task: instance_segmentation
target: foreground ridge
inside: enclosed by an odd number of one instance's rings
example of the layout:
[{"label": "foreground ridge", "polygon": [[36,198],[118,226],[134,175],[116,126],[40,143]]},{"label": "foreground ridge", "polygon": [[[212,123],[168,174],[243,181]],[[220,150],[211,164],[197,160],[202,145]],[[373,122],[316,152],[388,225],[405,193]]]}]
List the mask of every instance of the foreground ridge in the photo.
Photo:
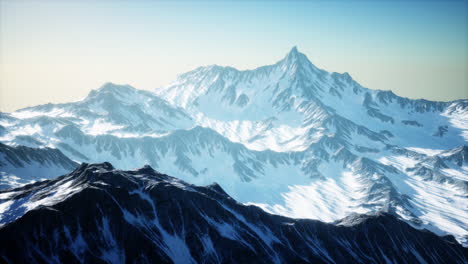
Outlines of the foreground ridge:
[{"label": "foreground ridge", "polygon": [[269,214],[254,206],[248,206],[238,203],[224,192],[218,184],[199,187],[160,173],[147,166],[137,170],[128,171],[116,170],[110,163],[90,164],[84,163],[71,173],[52,180],[40,182],[12,190],[0,191],[0,249],[0,260],[9,263],[94,263],[98,262],[117,263],[131,262],[146,263],[422,263],[467,263],[468,250],[457,243],[452,236],[440,237],[428,231],[415,229],[408,224],[387,213],[376,213],[368,215],[352,215],[333,224],[327,224],[315,220],[295,219]]}]

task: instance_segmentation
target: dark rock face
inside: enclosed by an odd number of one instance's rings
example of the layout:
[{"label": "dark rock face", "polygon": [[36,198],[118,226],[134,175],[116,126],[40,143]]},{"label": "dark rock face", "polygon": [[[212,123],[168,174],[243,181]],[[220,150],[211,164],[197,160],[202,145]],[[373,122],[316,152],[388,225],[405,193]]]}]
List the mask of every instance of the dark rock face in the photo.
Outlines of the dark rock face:
[{"label": "dark rock face", "polygon": [[462,146],[454,149],[448,150],[442,153],[441,158],[446,162],[452,162],[456,164],[456,165],[460,167],[464,165],[468,164],[468,146],[464,145]]},{"label": "dark rock face", "polygon": [[61,152],[57,149],[47,148],[32,148],[24,146],[11,147],[4,144],[0,143],[0,152],[4,155],[0,162],[0,166],[4,166],[10,164],[17,167],[23,167],[32,161],[34,161],[42,165],[46,165],[48,163],[56,163],[60,164],[64,168],[70,170],[76,168],[78,164],[69,159]]},{"label": "dark rock face", "polygon": [[423,125],[418,122],[414,120],[402,120],[401,122],[406,125],[414,126],[419,127],[423,127]]},{"label": "dark rock face", "polygon": [[439,126],[437,130],[433,135],[434,136],[439,137],[443,137],[448,131],[448,126]]},{"label": "dark rock face", "polygon": [[[314,220],[294,219],[269,214],[254,206],[246,206],[238,203],[226,194],[218,184],[201,187],[191,185],[169,176],[158,173],[148,166],[134,171],[116,171],[110,163],[84,164],[68,175],[16,189],[0,192],[1,203],[10,202],[0,213],[0,223],[4,224],[0,229],[0,260],[9,263],[197,263],[423,263],[467,263],[468,250],[457,243],[453,237],[440,237],[426,230],[418,230],[389,214],[381,213],[370,215],[352,215],[331,225]],[[5,215],[9,215],[9,221],[5,220]]]},{"label": "dark rock face", "polygon": [[76,168],[79,164],[71,160],[60,151],[61,150],[46,147],[44,148],[35,148],[24,146],[19,146],[13,147],[0,143],[0,189],[12,188],[33,181],[52,178],[62,175]]}]

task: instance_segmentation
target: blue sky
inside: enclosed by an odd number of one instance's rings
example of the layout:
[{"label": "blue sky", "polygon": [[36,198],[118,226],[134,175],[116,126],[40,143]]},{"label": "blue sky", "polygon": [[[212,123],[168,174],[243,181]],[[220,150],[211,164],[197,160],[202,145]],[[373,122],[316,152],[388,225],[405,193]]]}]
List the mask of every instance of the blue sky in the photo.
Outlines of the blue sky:
[{"label": "blue sky", "polygon": [[449,100],[468,97],[468,1],[238,1],[60,1],[56,0],[30,1],[18,1],[0,0],[0,111],[9,111],[30,105],[49,102],[62,102],[79,99],[105,82],[127,83],[142,89],[152,89],[167,84],[179,74],[203,65],[215,64],[232,66],[241,69],[250,69],[280,60],[295,44],[317,66],[330,71],[347,72],[364,86],[374,89],[392,90],[402,96],[440,100]]}]

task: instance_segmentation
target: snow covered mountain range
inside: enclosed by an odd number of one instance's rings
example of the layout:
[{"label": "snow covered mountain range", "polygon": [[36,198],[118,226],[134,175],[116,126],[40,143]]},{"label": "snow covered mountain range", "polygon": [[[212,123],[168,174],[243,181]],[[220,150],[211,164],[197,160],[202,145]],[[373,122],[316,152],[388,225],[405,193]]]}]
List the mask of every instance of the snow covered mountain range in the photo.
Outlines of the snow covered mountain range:
[{"label": "snow covered mountain range", "polygon": [[[462,243],[468,243],[468,100],[440,102],[402,98],[391,92],[367,89],[353,80],[349,74],[329,73],[313,65],[304,54],[293,48],[283,59],[275,64],[241,72],[231,67],[212,66],[202,67],[181,75],[172,83],[153,92],[139,90],[127,85],[106,84],[80,101],[63,104],[47,104],[0,114],[0,142],[9,146],[24,146],[36,151],[53,147],[75,162],[110,162],[120,169],[133,169],[148,164],[160,171],[194,184],[205,185],[217,182],[233,198],[245,204],[255,204],[268,212],[295,218],[307,218],[332,222],[354,213],[384,212],[394,215],[418,228],[427,228],[439,235],[452,234]],[[0,171],[13,175],[15,170],[5,169],[13,166],[0,162]],[[64,162],[55,160],[55,167]]]},{"label": "snow covered mountain range", "polygon": [[0,231],[0,258],[3,262],[20,263],[248,263],[467,263],[468,249],[458,244],[452,236],[439,237],[429,231],[416,229],[388,213],[376,213],[369,215],[353,214],[332,224],[328,224],[308,219],[293,219],[267,213],[255,206],[242,205],[227,195],[219,185],[215,184],[204,187],[196,186],[157,172],[148,166],[132,171],[115,170],[110,163],[96,164],[83,164],[69,175],[11,190],[0,191],[0,196],[8,205],[2,204],[8,213],[1,216],[0,221],[4,226]]}]

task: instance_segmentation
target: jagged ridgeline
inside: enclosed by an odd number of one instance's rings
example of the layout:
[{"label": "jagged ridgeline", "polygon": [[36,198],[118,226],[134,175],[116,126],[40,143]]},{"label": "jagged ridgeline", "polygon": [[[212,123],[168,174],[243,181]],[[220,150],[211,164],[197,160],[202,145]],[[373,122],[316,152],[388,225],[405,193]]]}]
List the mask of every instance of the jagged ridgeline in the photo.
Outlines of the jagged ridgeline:
[{"label": "jagged ridgeline", "polygon": [[[467,218],[468,176],[468,100],[440,102],[402,98],[389,91],[371,90],[360,85],[347,73],[329,73],[317,67],[294,47],[285,58],[274,64],[252,70],[240,71],[230,67],[214,66],[201,67],[181,75],[172,83],[153,92],[139,90],[127,85],[106,84],[90,93],[84,100],[71,103],[42,105],[0,114],[0,141],[8,147],[21,148],[28,147],[28,153],[57,151],[41,163],[24,155],[14,156],[22,162],[12,162],[8,155],[1,156],[2,186],[15,186],[45,176],[27,173],[36,168],[73,168],[72,162],[110,162],[120,169],[131,169],[148,164],[160,171],[180,178],[193,184],[204,185],[216,182],[231,196],[242,203],[255,204],[268,212],[290,217],[315,219],[332,222],[354,213],[384,212],[395,216],[418,228],[426,228],[440,235],[453,234],[460,243],[467,243],[468,235]],[[69,161],[59,157],[59,150]],[[3,147],[2,154],[12,150]],[[51,173],[50,178],[59,174]]]},{"label": "jagged ridgeline", "polygon": [[245,263],[467,263],[468,250],[457,243],[452,236],[440,237],[426,230],[418,230],[388,213],[376,213],[368,215],[353,214],[332,224],[306,219],[295,219],[269,214],[255,206],[247,206],[236,202],[217,184],[200,187],[160,173],[147,166],[137,170],[127,171],[117,170],[109,163],[96,164],[84,164],[68,175],[12,190],[0,191],[0,199],[7,203],[7,214],[0,217],[0,259],[5,262],[18,263]]}]

